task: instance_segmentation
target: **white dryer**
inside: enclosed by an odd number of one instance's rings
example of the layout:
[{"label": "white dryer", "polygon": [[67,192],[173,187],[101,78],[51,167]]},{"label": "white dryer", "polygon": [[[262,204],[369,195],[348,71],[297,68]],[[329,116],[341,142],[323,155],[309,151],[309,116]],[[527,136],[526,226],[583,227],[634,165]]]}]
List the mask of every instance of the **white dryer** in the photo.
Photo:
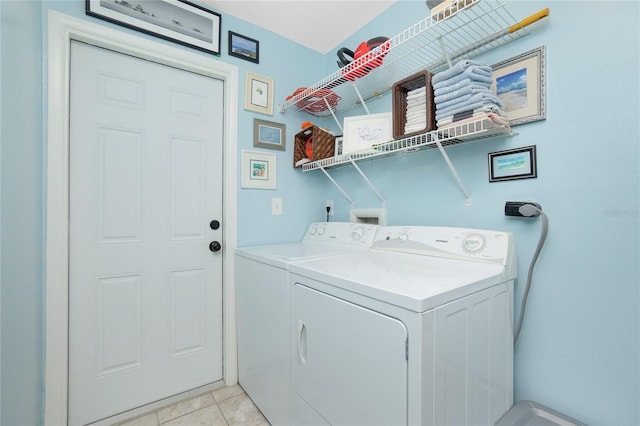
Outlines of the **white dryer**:
[{"label": "white dryer", "polygon": [[238,364],[239,382],[272,425],[290,425],[291,398],[291,366],[289,325],[290,321],[290,296],[288,270],[291,264],[304,260],[336,257],[366,250],[371,246],[377,225],[333,222],[329,223],[311,223],[301,241],[296,242],[236,248],[236,301],[238,340]]},{"label": "white dryer", "polygon": [[513,398],[513,282],[516,276],[515,253],[510,233],[483,230],[433,227],[381,227],[370,250],[332,259],[316,259],[290,265],[292,308],[291,332],[293,367],[292,424],[373,425],[492,425],[511,407]]}]

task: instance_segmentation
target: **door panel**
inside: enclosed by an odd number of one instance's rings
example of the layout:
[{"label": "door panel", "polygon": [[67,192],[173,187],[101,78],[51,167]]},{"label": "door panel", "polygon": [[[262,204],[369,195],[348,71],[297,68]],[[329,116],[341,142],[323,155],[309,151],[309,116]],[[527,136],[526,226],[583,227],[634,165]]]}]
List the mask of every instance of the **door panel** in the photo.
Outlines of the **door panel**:
[{"label": "door panel", "polygon": [[69,419],[71,424],[84,424],[222,379],[222,254],[208,251],[209,241],[221,239],[223,229],[211,230],[208,223],[214,219],[222,220],[222,196],[223,82],[215,79],[77,42],[71,44],[70,145]]}]

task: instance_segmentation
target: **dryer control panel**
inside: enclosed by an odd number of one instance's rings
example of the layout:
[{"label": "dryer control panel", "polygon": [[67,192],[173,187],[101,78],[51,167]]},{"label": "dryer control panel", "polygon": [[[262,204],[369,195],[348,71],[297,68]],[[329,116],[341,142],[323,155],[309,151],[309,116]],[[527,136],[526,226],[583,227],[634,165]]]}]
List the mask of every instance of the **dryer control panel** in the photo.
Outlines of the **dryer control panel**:
[{"label": "dryer control panel", "polygon": [[503,265],[508,265],[513,254],[514,248],[511,234],[507,232],[462,228],[419,226],[413,227],[397,226],[384,226],[379,229],[372,247],[374,249],[388,250],[422,255],[492,263]]},{"label": "dryer control panel", "polygon": [[359,247],[371,247],[377,231],[380,227],[376,225],[358,223],[342,222],[317,222],[310,225],[304,237],[304,241],[314,241],[345,244],[352,244]]}]

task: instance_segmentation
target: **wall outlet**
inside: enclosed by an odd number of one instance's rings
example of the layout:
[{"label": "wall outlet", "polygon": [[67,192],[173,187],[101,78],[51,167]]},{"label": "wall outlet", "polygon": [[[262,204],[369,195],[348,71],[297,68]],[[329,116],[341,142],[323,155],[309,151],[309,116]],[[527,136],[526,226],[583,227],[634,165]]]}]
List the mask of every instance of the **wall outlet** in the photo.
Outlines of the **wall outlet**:
[{"label": "wall outlet", "polygon": [[334,216],[334,204],[333,200],[327,200],[326,203],[326,207],[328,207],[330,209],[328,213],[329,213],[329,216]]}]

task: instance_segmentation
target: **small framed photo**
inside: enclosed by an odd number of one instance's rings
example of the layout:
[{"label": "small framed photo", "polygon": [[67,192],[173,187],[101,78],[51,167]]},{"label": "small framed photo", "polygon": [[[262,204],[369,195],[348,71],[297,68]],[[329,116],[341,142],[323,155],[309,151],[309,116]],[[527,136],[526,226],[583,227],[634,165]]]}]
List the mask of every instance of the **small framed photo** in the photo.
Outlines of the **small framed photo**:
[{"label": "small framed photo", "polygon": [[518,125],[546,119],[545,102],[545,47],[542,46],[493,65],[493,74],[494,82],[492,86],[492,90],[502,102],[510,122],[510,126]]},{"label": "small framed photo", "polygon": [[273,116],[274,81],[272,79],[250,72],[246,72],[245,91],[245,109],[247,110]]},{"label": "small framed photo", "polygon": [[254,118],[254,139],[253,146],[256,147],[271,149],[285,151],[286,129],[286,125],[282,123],[277,123]]},{"label": "small framed photo", "polygon": [[334,154],[334,156],[338,156],[343,154],[343,137],[344,136],[340,135],[335,137]]},{"label": "small framed photo", "polygon": [[220,56],[220,39],[221,15],[198,5],[185,0],[165,0],[130,2],[123,0],[86,0],[86,14],[107,21],[216,55]]},{"label": "small framed photo", "polygon": [[255,63],[259,63],[259,41],[231,31],[228,31],[228,55],[236,57]]},{"label": "small framed photo", "polygon": [[536,145],[526,147],[490,153],[488,154],[489,176],[489,181],[493,182],[522,179],[537,178]]},{"label": "small framed photo", "polygon": [[342,150],[342,154],[344,154],[361,151],[374,151],[371,147],[393,140],[392,121],[392,112],[387,113],[373,114],[349,117],[344,117]]},{"label": "small framed photo", "polygon": [[261,152],[246,150],[242,150],[242,188],[257,189],[276,189],[276,155]]}]

